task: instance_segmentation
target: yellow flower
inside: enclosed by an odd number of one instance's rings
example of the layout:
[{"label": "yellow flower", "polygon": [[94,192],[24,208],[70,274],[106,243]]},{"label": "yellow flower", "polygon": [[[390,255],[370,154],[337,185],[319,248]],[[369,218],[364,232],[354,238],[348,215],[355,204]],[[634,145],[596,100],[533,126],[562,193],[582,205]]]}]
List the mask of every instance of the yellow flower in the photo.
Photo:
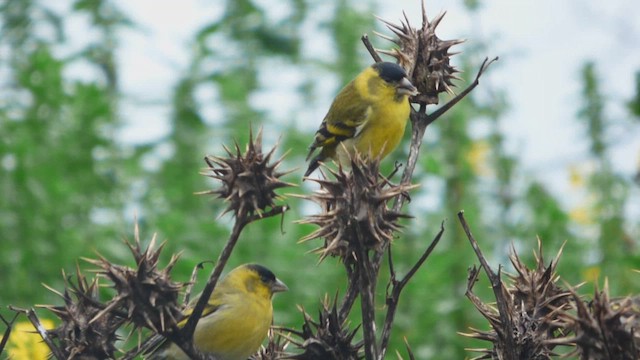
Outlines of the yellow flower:
[{"label": "yellow flower", "polygon": [[569,169],[569,181],[570,185],[574,188],[580,188],[584,187],[585,180],[583,175],[580,171],[578,167],[579,166],[571,166]]},{"label": "yellow flower", "polygon": [[569,215],[570,219],[578,224],[583,225],[588,225],[593,223],[590,210],[586,207],[584,206],[580,206],[582,207],[577,207],[573,209],[569,212]]},{"label": "yellow flower", "polygon": [[483,140],[478,140],[473,143],[466,157],[468,162],[472,168],[475,174],[482,176],[490,175],[491,170],[487,163],[490,150],[490,145],[487,141]]},{"label": "yellow flower", "polygon": [[601,270],[599,266],[590,266],[582,271],[582,277],[585,282],[593,283],[597,283]]},{"label": "yellow flower", "polygon": [[[47,360],[50,353],[48,346],[44,343],[34,327],[30,322],[25,321],[15,324],[6,346],[8,357],[13,360]],[[44,318],[41,322],[44,328],[48,330],[54,328],[54,323],[50,320]]]}]

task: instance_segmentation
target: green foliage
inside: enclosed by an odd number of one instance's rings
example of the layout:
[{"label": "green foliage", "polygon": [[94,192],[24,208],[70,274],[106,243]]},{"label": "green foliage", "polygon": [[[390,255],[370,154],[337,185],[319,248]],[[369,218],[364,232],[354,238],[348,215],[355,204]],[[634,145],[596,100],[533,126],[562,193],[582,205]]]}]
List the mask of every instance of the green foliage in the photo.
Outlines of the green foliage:
[{"label": "green foliage", "polygon": [[[113,165],[114,144],[107,131],[114,123],[114,110],[110,90],[98,83],[72,80],[64,75],[71,63],[55,55],[56,39],[44,39],[35,35],[37,30],[31,26],[33,16],[40,13],[37,5],[12,1],[5,4],[4,41],[13,45],[4,66],[11,70],[11,91],[6,92],[10,101],[0,112],[3,165],[0,170],[4,195],[0,205],[3,220],[0,224],[0,251],[3,255],[0,265],[0,281],[11,290],[3,293],[2,302],[20,305],[51,299],[50,295],[38,285],[42,282],[53,285],[60,284],[60,269],[72,270],[77,259],[95,249],[103,249],[103,239],[114,236],[113,225],[103,226],[100,218],[116,210],[119,183]],[[43,25],[60,26],[57,20]]]}]

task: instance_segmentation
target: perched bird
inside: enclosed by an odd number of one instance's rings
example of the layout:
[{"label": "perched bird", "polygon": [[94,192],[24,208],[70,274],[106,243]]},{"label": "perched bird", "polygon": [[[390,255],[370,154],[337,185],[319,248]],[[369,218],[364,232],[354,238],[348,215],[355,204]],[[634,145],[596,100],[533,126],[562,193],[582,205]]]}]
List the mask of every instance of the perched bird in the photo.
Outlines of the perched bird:
[{"label": "perched bird", "polygon": [[305,175],[309,175],[318,167],[320,161],[331,158],[345,165],[347,153],[352,154],[354,149],[363,155],[383,158],[396,148],[402,138],[410,111],[408,97],[418,94],[416,87],[410,82],[404,69],[395,63],[381,62],[368,67],[342,89],[336,97],[316,134],[306,159],[308,161],[317,149],[322,149],[311,161]]},{"label": "perched bird", "polygon": [[[219,360],[245,360],[256,352],[266,337],[271,324],[273,315],[272,300],[274,293],[288,290],[287,286],[281,281],[268,269],[263,266],[255,264],[245,264],[234,269],[223,278],[216,287],[201,318],[197,324],[193,339],[195,345],[201,352],[214,355]],[[167,341],[150,355],[149,359],[180,360],[188,360],[187,355],[176,345]],[[185,318],[178,326],[184,326],[191,310],[185,313]]]}]

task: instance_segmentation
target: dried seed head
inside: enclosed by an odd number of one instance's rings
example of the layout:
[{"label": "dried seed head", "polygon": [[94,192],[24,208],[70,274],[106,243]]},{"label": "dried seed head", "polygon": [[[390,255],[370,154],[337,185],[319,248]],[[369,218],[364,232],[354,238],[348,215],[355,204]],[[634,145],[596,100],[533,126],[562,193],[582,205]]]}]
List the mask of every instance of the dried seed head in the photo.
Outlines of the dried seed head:
[{"label": "dried seed head", "polygon": [[322,213],[310,216],[299,222],[319,225],[319,229],[302,239],[301,242],[319,238],[324,238],[324,245],[314,250],[321,255],[320,261],[329,255],[341,257],[345,263],[351,263],[355,258],[356,250],[361,240],[365,250],[382,251],[393,238],[395,232],[400,229],[399,219],[408,216],[394,211],[388,208],[387,201],[416,187],[411,185],[393,185],[379,173],[379,160],[364,159],[357,153],[351,158],[351,172],[346,172],[340,165],[337,171],[329,169],[335,180],[321,179],[309,179],[320,184],[320,189],[309,196],[302,196],[319,204],[322,209]]},{"label": "dried seed head", "polygon": [[273,360],[282,359],[286,358],[287,353],[286,352],[288,345],[291,343],[278,333],[272,328],[268,333],[268,342],[266,346],[262,346],[258,352],[250,357],[250,360]]},{"label": "dried seed head", "polygon": [[140,241],[138,225],[135,225],[135,244],[127,243],[134,257],[137,266],[134,268],[113,264],[103,257],[97,260],[91,259],[85,259],[100,268],[99,273],[112,282],[117,294],[107,305],[105,310],[116,309],[124,313],[126,319],[138,327],[147,327],[161,334],[173,330],[181,315],[182,308],[178,302],[179,294],[186,284],[172,281],[170,277],[170,273],[179,257],[174,255],[164,269],[159,269],[158,264],[160,255],[164,244],[154,249],[156,241],[155,235],[146,249],[142,249]]},{"label": "dried seed head", "polygon": [[409,76],[411,81],[421,93],[413,98],[413,102],[428,104],[438,104],[438,94],[442,92],[453,93],[452,87],[456,86],[451,81],[460,79],[454,74],[460,72],[450,64],[450,58],[458,53],[449,52],[451,47],[465,41],[463,40],[450,40],[444,41],[435,36],[435,30],[446,13],[439,14],[430,22],[427,17],[423,0],[422,7],[422,27],[418,29],[411,27],[405,13],[399,25],[380,19],[398,38],[393,39],[383,35],[378,35],[395,43],[398,47],[391,50],[377,50],[380,52],[395,57],[398,62],[405,70]]},{"label": "dried seed head", "polygon": [[69,359],[101,359],[114,358],[116,349],[115,342],[119,339],[115,332],[126,321],[115,312],[104,312],[105,307],[100,301],[98,280],[94,279],[89,283],[85,276],[77,268],[76,284],[72,283],[70,279],[63,273],[65,280],[65,292],[61,293],[51,289],[63,298],[65,304],[60,306],[46,305],[42,307],[51,311],[61,320],[61,324],[49,333],[57,343],[59,348],[65,357]]},{"label": "dried seed head", "polygon": [[[509,345],[506,336],[512,335],[514,344],[516,357],[524,359],[550,359],[554,354],[552,350],[555,346],[552,341],[558,336],[562,336],[562,327],[557,321],[560,312],[571,308],[570,298],[572,294],[556,285],[559,278],[556,273],[556,269],[562,250],[561,248],[554,260],[547,266],[544,262],[540,240],[538,251],[535,255],[536,259],[536,265],[534,269],[526,268],[513,248],[510,259],[517,273],[509,276],[511,284],[506,286],[503,281],[501,295],[505,301],[507,307],[506,316],[510,319],[511,327],[503,323],[501,316],[497,309],[484,303],[471,292],[471,284],[467,295],[478,309],[491,325],[492,330],[484,331],[473,329],[471,333],[461,335],[492,342],[492,348],[482,349],[473,349],[484,354],[475,359],[501,359],[508,358]],[[470,281],[475,282],[477,274],[473,273]]]},{"label": "dried seed head", "polygon": [[283,181],[279,179],[292,171],[281,172],[277,170],[283,160],[284,156],[271,164],[270,162],[277,145],[264,155],[262,151],[262,131],[260,131],[254,140],[252,133],[244,155],[242,154],[239,145],[235,142],[235,152],[225,147],[228,157],[206,156],[205,161],[208,166],[203,175],[222,181],[222,185],[219,189],[202,192],[198,194],[212,194],[230,203],[224,213],[232,211],[236,216],[241,213],[246,214],[262,213],[266,209],[275,206],[275,201],[281,198],[273,190],[294,185]]},{"label": "dried seed head", "polygon": [[596,290],[592,302],[586,303],[574,290],[570,290],[575,304],[575,315],[565,311],[561,315],[561,323],[567,332],[573,332],[572,336],[568,336],[557,340],[555,343],[561,345],[576,346],[576,350],[571,354],[578,355],[581,360],[614,359],[628,360],[640,358],[640,336],[637,330],[637,320],[640,315],[639,302],[638,298],[628,297],[620,299],[609,299],[608,282],[605,282],[604,291]]},{"label": "dried seed head", "polygon": [[357,360],[363,358],[363,343],[361,341],[354,343],[354,337],[359,329],[349,330],[349,325],[347,321],[339,322],[337,307],[335,300],[332,306],[326,296],[320,309],[318,320],[314,320],[311,315],[304,311],[304,309],[300,309],[304,317],[304,323],[302,327],[302,331],[290,330],[292,334],[301,339],[291,339],[292,344],[304,351],[299,354],[288,356],[287,359],[312,360]]},{"label": "dried seed head", "polygon": [[536,320],[544,320],[547,324],[548,337],[559,328],[550,324],[548,320],[555,318],[558,310],[570,308],[570,292],[556,285],[560,277],[556,274],[556,270],[562,251],[561,247],[553,261],[547,266],[545,266],[542,251],[541,241],[538,238],[538,251],[534,254],[536,261],[536,269],[530,269],[522,262],[514,248],[510,256],[510,260],[518,274],[513,275],[509,275],[512,283],[508,290],[513,298],[513,302],[516,310],[520,312],[524,311]]}]

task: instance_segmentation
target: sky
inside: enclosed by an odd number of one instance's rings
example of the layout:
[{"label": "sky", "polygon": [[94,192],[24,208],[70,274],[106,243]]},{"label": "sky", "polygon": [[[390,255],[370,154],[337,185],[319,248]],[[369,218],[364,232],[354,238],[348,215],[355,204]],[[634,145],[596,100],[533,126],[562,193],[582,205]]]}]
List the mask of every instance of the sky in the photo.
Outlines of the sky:
[{"label": "sky", "polygon": [[[585,129],[574,119],[580,107],[580,70],[586,58],[594,61],[608,100],[607,115],[622,124],[611,129],[609,138],[617,171],[631,178],[640,165],[640,123],[623,120],[622,99],[629,99],[634,92],[633,75],[640,65],[640,2],[632,0],[593,1],[573,0],[558,1],[552,0],[529,1],[505,0],[483,1],[480,10],[472,16],[460,6],[460,1],[428,0],[425,6],[431,18],[446,9],[447,14],[438,29],[440,39],[465,38],[469,41],[456,49],[463,50],[466,45],[473,45],[473,37],[493,40],[486,44],[487,57],[501,56],[499,62],[484,75],[476,92],[507,89],[509,109],[504,115],[502,125],[506,134],[507,150],[521,158],[525,172],[545,181],[558,193],[572,194],[570,202],[580,202],[580,192],[571,193],[568,170],[589,171],[588,144],[584,140]],[[121,76],[124,95],[137,100],[123,104],[123,115],[127,123],[120,133],[122,141],[134,143],[154,140],[168,133],[169,101],[172,87],[188,65],[190,40],[199,28],[222,14],[222,5],[216,2],[200,0],[142,0],[130,1],[118,0],[118,4],[139,27],[122,37],[120,53]],[[394,21],[402,17],[400,9],[404,9],[413,24],[420,24],[420,4],[418,0],[381,1],[378,16]],[[256,95],[256,99],[275,119],[288,111],[272,99],[279,93],[276,88],[271,95]],[[283,1],[259,0],[258,4],[269,10],[269,15],[276,17],[287,11]],[[302,114],[301,122],[318,125],[322,115]],[[326,82],[326,91],[337,91],[340,85],[324,79],[317,80]],[[322,41],[304,50],[310,53],[321,51]],[[327,107],[333,96],[327,93]]]}]

